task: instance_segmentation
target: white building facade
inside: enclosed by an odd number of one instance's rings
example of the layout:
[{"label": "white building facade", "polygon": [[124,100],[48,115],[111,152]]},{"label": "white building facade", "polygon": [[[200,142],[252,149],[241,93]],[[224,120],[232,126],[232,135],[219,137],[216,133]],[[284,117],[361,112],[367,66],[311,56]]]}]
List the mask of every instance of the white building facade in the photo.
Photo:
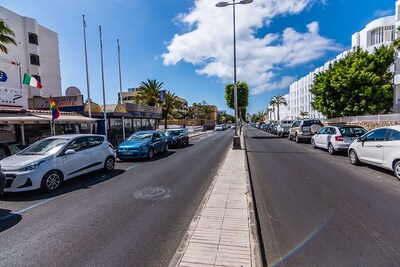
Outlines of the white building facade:
[{"label": "white building facade", "polygon": [[[38,24],[36,20],[31,18],[21,16],[5,8],[0,6],[0,19],[4,20],[9,27],[15,34],[14,38],[18,46],[11,44],[5,44],[8,50],[7,54],[0,52],[0,70],[7,74],[8,79],[4,82],[0,82],[0,108],[15,107],[19,107],[28,108],[28,98],[32,98],[36,96],[46,97],[51,96],[62,96],[61,83],[60,64],[58,34]],[[40,89],[22,84],[22,80],[25,73],[35,77],[44,87]]]},{"label": "white building facade", "polygon": [[[301,112],[307,112],[310,118],[325,118],[322,114],[311,107],[311,103],[313,100],[313,95],[309,91],[313,84],[314,78],[318,73],[326,71],[333,62],[345,57],[354,47],[359,47],[371,53],[380,46],[385,45],[390,45],[394,40],[400,36],[396,36],[396,29],[400,24],[400,1],[396,1],[396,12],[395,16],[389,16],[377,19],[366,25],[364,29],[352,35],[352,49],[345,51],[332,60],[327,62],[322,66],[316,69],[289,86],[289,99],[288,104],[290,116],[294,118],[299,117]],[[394,66],[390,69],[399,75],[395,75],[394,84],[394,111],[400,112],[400,63],[397,55],[397,71]]]}]

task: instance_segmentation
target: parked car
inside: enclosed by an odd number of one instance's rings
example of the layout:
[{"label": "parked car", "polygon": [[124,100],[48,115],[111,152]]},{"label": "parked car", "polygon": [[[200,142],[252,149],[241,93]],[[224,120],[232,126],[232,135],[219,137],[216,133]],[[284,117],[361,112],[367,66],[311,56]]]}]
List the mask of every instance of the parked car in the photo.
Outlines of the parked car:
[{"label": "parked car", "polygon": [[0,194],[4,192],[3,191],[5,186],[5,176],[3,172],[2,173],[1,164],[0,167]]},{"label": "parked car", "polygon": [[287,136],[289,132],[289,130],[292,124],[293,124],[293,120],[283,120],[279,121],[276,127],[276,132],[278,136],[283,137]]},{"label": "parked car", "polygon": [[305,119],[301,120],[296,120],[289,129],[288,138],[290,140],[294,139],[296,143],[297,143],[303,140],[311,140],[312,136],[317,132],[323,127],[323,125],[320,120],[316,119]]},{"label": "parked car", "polygon": [[264,123],[262,123],[260,127],[260,130],[266,131],[267,125]]},{"label": "parked car", "polygon": [[348,152],[351,164],[356,165],[363,163],[387,169],[393,171],[396,178],[400,181],[400,125],[394,126],[382,127],[371,130],[355,140],[350,146]]},{"label": "parked car", "polygon": [[45,138],[40,140],[18,153],[0,161],[1,166],[6,178],[5,192],[14,192],[41,189],[45,191],[52,191],[58,189],[65,180],[100,169],[108,172],[113,170],[115,165],[115,154],[112,146],[103,135],[73,134],[75,135],[63,135]]},{"label": "parked car", "polygon": [[183,145],[187,146],[189,143],[189,136],[187,131],[183,129],[169,129],[165,131],[165,135],[167,140],[167,143],[169,147],[178,147]]},{"label": "parked car", "polygon": [[133,134],[118,146],[117,153],[117,158],[121,160],[131,159],[136,158],[145,158],[152,159],[155,154],[168,151],[168,147],[165,135],[160,131],[151,130],[147,131],[139,131]]},{"label": "parked car", "polygon": [[360,137],[368,131],[360,126],[327,126],[322,128],[321,128],[319,132],[314,135],[311,140],[312,147],[315,148],[319,147],[328,150],[329,154],[333,155],[338,151],[347,151],[350,145],[356,138]]},{"label": "parked car", "polygon": [[216,125],[214,130],[217,131],[223,131],[224,130],[222,125]]}]

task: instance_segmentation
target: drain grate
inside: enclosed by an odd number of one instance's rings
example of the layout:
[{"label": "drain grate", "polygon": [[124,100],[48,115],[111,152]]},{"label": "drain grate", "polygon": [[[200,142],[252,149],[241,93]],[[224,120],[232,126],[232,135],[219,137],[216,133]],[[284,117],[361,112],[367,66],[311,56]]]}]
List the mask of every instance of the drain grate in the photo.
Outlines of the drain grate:
[{"label": "drain grate", "polygon": [[163,187],[149,187],[151,188],[146,188],[138,191],[134,193],[134,197],[140,199],[163,199],[167,197],[169,197],[170,189]]}]

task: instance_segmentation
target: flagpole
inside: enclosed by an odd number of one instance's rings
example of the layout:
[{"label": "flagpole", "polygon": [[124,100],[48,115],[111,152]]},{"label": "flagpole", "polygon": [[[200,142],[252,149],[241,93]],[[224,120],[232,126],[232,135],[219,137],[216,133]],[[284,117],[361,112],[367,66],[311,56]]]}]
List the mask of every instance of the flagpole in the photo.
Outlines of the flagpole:
[{"label": "flagpole", "polygon": [[99,26],[100,42],[101,61],[102,82],[103,98],[103,107],[104,123],[104,127],[105,135],[107,138],[107,121],[106,108],[105,91],[104,74],[103,55],[102,36],[102,31],[101,26]]},{"label": "flagpole", "polygon": [[[86,24],[84,15],[82,15],[83,20],[83,24],[84,42],[85,60],[86,66],[86,70],[87,86],[88,104],[88,114],[91,119],[91,103],[90,92],[89,81],[88,64],[87,55],[86,38]],[[92,126],[90,123],[90,133],[92,133]]]},{"label": "flagpole", "polygon": [[[120,92],[120,98],[119,100],[121,105],[123,104],[122,97],[122,83],[121,72],[120,55],[120,50],[119,39],[117,39],[118,51],[118,58],[119,70],[119,74]],[[122,116],[122,126],[123,140],[125,140],[125,127],[124,116]]]}]

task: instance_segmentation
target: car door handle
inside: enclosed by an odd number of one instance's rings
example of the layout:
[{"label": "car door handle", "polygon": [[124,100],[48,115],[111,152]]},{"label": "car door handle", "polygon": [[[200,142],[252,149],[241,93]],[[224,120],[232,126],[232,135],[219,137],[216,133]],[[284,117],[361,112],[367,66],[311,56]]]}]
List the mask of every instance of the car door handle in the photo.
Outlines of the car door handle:
[{"label": "car door handle", "polygon": [[380,148],[382,147],[382,145],[378,145],[375,147]]}]

